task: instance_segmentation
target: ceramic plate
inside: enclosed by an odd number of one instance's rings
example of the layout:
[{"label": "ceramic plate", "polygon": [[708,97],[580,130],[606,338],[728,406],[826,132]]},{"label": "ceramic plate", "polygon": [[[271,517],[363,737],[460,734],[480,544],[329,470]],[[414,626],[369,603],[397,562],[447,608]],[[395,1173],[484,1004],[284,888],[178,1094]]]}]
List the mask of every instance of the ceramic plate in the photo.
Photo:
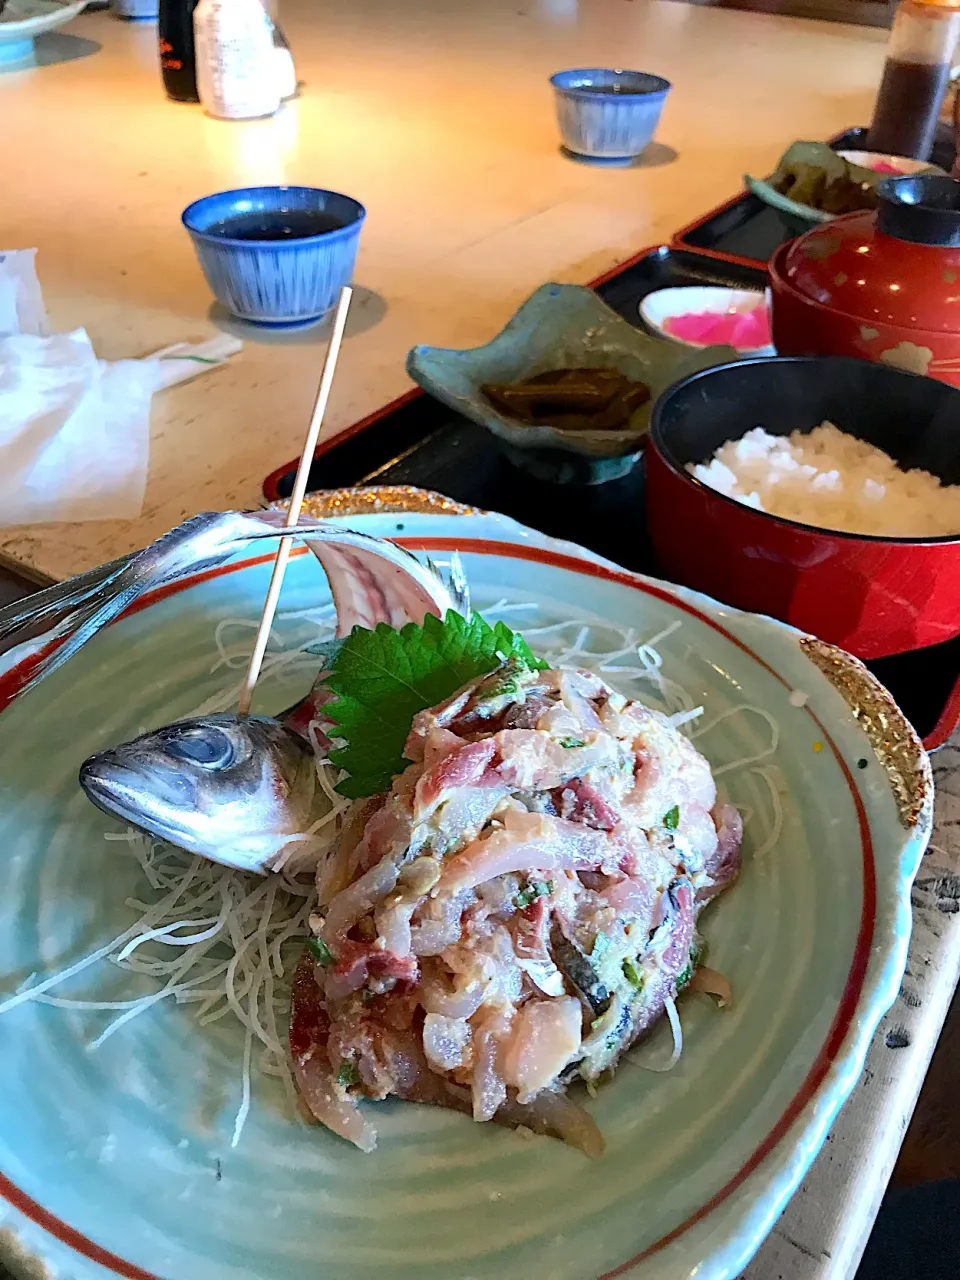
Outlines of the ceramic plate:
[{"label": "ceramic plate", "polygon": [[945,173],[946,171],[940,167],[923,160],[868,151],[846,150],[838,150],[837,155],[856,165],[892,176],[922,173]]},{"label": "ceramic plate", "polygon": [[86,0],[68,3],[63,0],[8,0],[0,19],[0,41],[22,40],[59,27],[80,14],[85,6]]},{"label": "ceramic plate", "polygon": [[[567,1147],[403,1102],[379,1106],[380,1148],[369,1156],[295,1117],[278,1081],[255,1079],[252,1113],[236,1149],[229,1146],[240,1095],[240,1030],[225,1019],[201,1029],[183,1007],[158,1003],[93,1052],[88,1047],[108,1015],[27,1004],[0,1017],[0,1254],[18,1277],[41,1260],[62,1280],[164,1277],[168,1280],[468,1280],[508,1276],[558,1280],[635,1275],[644,1280],[719,1280],[739,1274],[804,1174],[861,1069],[868,1042],[899,987],[910,930],[909,888],[930,828],[932,790],[926,757],[891,701],[855,661],[778,624],[618,569],[497,516],[382,514],[348,521],[436,556],[460,549],[478,606],[528,631],[564,623],[562,630],[531,635],[536,648],[562,641],[596,653],[655,638],[665,677],[681,682],[705,708],[697,742],[746,816],[743,876],[701,917],[713,964],[732,979],[735,1004],[723,1012],[700,994],[680,1001],[686,1048],[674,1071],[659,1075],[627,1063],[589,1106],[608,1140],[607,1154],[593,1162]],[[134,917],[125,900],[147,890],[128,845],[103,838],[122,829],[88,805],[75,781],[85,755],[190,711],[239,677],[217,665],[214,630],[225,618],[247,620],[231,633],[247,641],[262,604],[269,565],[247,561],[165,591],[92,642],[74,661],[0,715],[0,988],[7,993],[29,976],[59,969],[125,930]],[[330,598],[314,557],[293,558],[284,590],[278,640],[302,636],[303,613]],[[106,964],[64,984],[61,996],[121,999],[132,996],[130,976]],[[305,670],[287,683],[272,675],[257,688],[260,709],[278,711],[310,683]],[[628,651],[609,674],[626,692],[657,696]],[[766,856],[756,856],[773,824],[772,785],[783,804],[782,833]]]},{"label": "ceramic plate", "polygon": [[[649,328],[668,341],[702,351],[708,344],[678,337],[666,329],[665,325],[673,318],[690,314],[721,314],[734,311],[748,312],[763,306],[769,315],[771,303],[768,289],[764,294],[757,290],[736,289],[719,286],[681,286],[656,290],[646,295],[639,303],[639,314]],[[763,356],[776,354],[772,343],[753,347],[736,347],[740,356]]]}]

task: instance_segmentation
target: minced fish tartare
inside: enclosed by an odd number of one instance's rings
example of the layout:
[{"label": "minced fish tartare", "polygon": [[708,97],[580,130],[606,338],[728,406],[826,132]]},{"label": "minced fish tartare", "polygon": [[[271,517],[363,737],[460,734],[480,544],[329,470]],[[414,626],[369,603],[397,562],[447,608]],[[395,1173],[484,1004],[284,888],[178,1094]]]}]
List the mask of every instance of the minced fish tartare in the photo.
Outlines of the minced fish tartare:
[{"label": "minced fish tartare", "polygon": [[741,824],[736,808],[719,803],[708,763],[667,717],[623,697],[587,671],[537,671],[509,662],[415,719],[404,752],[411,765],[396,777],[389,792],[353,805],[334,856],[318,872],[320,903],[294,985],[290,1042],[296,1077],[305,1102],[317,1119],[364,1150],[373,1149],[377,1133],[357,1102],[394,1095],[561,1137],[595,1155],[604,1145],[595,1124],[566,1091],[578,1077],[591,1087],[666,1010],[675,1022],[674,998],[690,979],[698,959],[697,914],[704,903],[732,882],[739,871]]}]

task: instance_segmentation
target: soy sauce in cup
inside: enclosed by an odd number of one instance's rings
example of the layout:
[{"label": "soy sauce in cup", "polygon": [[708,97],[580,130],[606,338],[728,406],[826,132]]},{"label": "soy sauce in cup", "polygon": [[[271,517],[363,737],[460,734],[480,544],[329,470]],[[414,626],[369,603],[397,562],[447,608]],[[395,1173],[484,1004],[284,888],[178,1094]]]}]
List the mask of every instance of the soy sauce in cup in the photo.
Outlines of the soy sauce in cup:
[{"label": "soy sauce in cup", "polygon": [[278,241],[302,239],[336,230],[344,225],[343,220],[332,215],[316,211],[287,210],[275,213],[250,213],[226,219],[210,228],[210,232],[228,239],[250,241]]}]

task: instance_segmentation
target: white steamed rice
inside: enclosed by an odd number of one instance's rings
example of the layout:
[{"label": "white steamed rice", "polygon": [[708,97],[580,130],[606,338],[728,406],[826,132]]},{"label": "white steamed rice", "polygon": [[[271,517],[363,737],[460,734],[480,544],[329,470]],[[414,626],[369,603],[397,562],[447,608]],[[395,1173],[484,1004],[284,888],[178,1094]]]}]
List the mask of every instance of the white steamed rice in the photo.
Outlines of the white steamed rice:
[{"label": "white steamed rice", "polygon": [[794,432],[788,436],[773,436],[759,426],[720,447],[707,464],[689,464],[687,470],[702,483],[746,505],[785,518],[828,529],[892,537],[928,537],[960,534],[960,485],[946,486],[930,473],[920,470],[903,471],[881,450],[839,430],[832,423],[825,423],[808,433]]}]

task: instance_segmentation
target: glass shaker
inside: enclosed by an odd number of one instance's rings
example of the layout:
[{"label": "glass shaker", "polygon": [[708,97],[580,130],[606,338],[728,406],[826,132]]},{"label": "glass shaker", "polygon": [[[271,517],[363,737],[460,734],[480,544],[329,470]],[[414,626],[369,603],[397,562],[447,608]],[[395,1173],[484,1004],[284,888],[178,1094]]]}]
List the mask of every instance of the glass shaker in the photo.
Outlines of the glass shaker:
[{"label": "glass shaker", "polygon": [[960,36],[960,0],[901,0],[895,14],[883,76],[867,141],[869,151],[929,160],[941,106],[949,81],[954,53]]}]

